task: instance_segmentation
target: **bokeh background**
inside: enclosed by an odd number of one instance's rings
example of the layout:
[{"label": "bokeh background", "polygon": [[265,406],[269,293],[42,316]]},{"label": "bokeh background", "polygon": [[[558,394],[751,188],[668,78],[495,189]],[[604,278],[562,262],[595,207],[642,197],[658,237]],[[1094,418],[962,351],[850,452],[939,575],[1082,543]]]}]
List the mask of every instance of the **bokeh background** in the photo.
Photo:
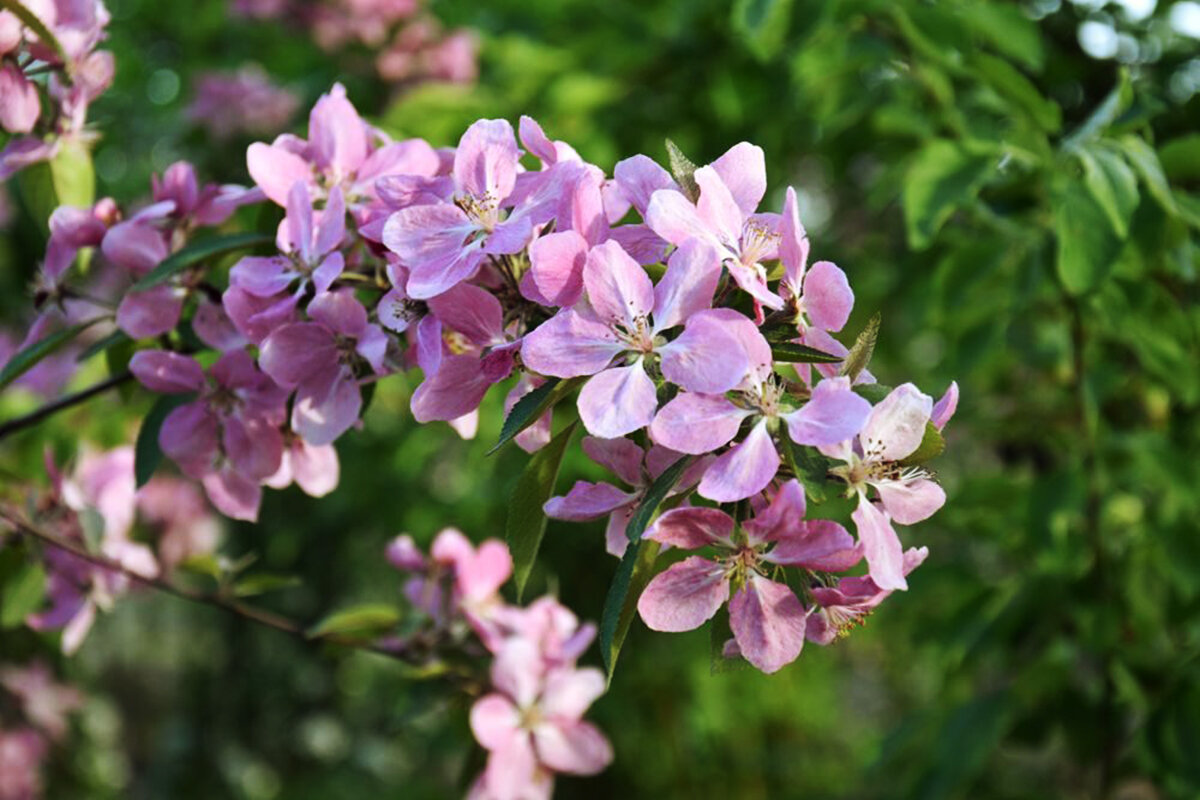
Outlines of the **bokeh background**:
[{"label": "bokeh background", "polygon": [[[1200,371],[1197,234],[1200,229],[1200,4],[1186,0],[1022,0],[438,0],[429,9],[448,27],[473,29],[480,49],[475,82],[385,81],[365,46],[325,50],[290,19],[233,16],[224,0],[108,0],[117,83],[93,108],[99,193],[125,199],[146,196],[150,174],[186,157],[208,178],[246,183],[245,145],[274,134],[217,136],[185,113],[205,72],[257,67],[301,100],[280,128],[301,130],[310,102],[340,80],[360,110],[388,132],[449,146],[474,118],[530,114],[602,168],[637,152],[665,161],[665,136],[702,164],[744,138],[766,148],[774,209],[794,184],[817,257],[837,261],[858,293],[851,332],[878,310],[884,323],[872,371],[886,384],[912,376],[934,396],[956,378],[963,396],[937,470],[950,498],[944,511],[907,534],[932,552],[904,595],[891,600],[848,638],[827,649],[811,646],[782,674],[710,673],[708,634],[652,635],[636,622],[610,690],[593,713],[616,747],[616,763],[597,779],[560,781],[560,798],[1184,798],[1200,796]],[[313,648],[182,601],[140,593],[104,615],[77,658],[65,661],[27,631],[0,631],[4,657],[45,656],[90,698],[48,772],[49,798],[437,798],[458,796],[475,766],[464,704],[438,684],[415,681],[386,658]],[[514,447],[486,458],[503,416],[496,395],[484,406],[478,438],[462,442],[447,425],[417,426],[406,411],[414,375],[380,384],[364,431],[339,441],[344,478],[334,495],[316,502],[294,489],[268,493],[259,525],[226,525],[225,554],[257,552],[263,569],[300,576],[304,585],[264,596],[262,603],[308,620],[335,606],[397,599],[400,579],[380,557],[386,540],[404,530],[424,541],[450,523],[477,539],[503,535],[506,501],[526,456]],[[130,442],[149,400],[133,391],[122,405],[107,397],[2,444],[4,481],[38,475],[43,441],[66,459],[85,441],[98,448]],[[550,588],[585,618],[597,619],[616,561],[604,554],[601,527],[551,522],[531,589]],[[8,220],[0,238],[0,326],[18,333],[45,238],[38,202],[15,181],[7,187]],[[0,401],[4,418],[38,404],[30,393],[8,392]],[[598,472],[580,457],[565,464],[560,487]]]}]

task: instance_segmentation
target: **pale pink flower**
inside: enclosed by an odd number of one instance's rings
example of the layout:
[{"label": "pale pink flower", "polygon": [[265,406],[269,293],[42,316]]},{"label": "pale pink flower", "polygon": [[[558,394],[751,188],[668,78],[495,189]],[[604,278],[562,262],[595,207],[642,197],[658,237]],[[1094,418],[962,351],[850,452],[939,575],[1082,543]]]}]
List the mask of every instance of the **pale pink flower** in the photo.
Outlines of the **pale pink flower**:
[{"label": "pale pink flower", "polygon": [[[815,604],[808,618],[806,637],[809,641],[825,646],[848,634],[852,628],[863,624],[867,616],[893,592],[878,587],[870,577],[866,576],[842,577],[834,587],[815,586],[810,590]],[[928,548],[909,548],[903,555],[902,572],[906,576],[927,558]]]}]

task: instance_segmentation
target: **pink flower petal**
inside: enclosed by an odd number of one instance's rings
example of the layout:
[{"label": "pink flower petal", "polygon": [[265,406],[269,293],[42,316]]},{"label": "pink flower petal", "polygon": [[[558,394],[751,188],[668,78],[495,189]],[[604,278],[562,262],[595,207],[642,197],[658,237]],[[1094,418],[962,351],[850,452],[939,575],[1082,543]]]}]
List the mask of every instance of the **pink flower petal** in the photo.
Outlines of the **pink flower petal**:
[{"label": "pink flower petal", "polygon": [[695,313],[710,307],[720,276],[721,268],[719,256],[711,246],[702,240],[694,239],[685,242],[670,257],[665,275],[654,289],[655,300],[653,313],[655,333],[683,324]]},{"label": "pink flower petal", "polygon": [[582,448],[591,460],[607,468],[632,487],[643,484],[642,467],[644,452],[636,443],[626,438],[607,439],[587,436],[581,442]]},{"label": "pink flower petal", "polygon": [[492,120],[483,119],[472,124],[460,139],[455,155],[453,173],[455,183],[462,190],[478,198],[490,194],[494,202],[499,202],[511,194],[515,185],[519,152],[511,124],[502,119]]},{"label": "pink flower petal", "polygon": [[698,316],[689,322],[683,333],[673,341],[657,349],[661,357],[662,374],[667,380],[691,392],[718,395],[734,388],[740,383],[749,366],[747,357],[738,340],[720,323],[709,317]]},{"label": "pink flower petal", "polygon": [[711,618],[728,598],[728,583],[723,566],[706,558],[692,556],[670,567],[653,578],[638,600],[638,613],[650,629],[665,632],[681,632],[695,629]]},{"label": "pink flower petal", "polygon": [[307,182],[311,180],[312,171],[308,163],[299,156],[280,147],[259,142],[251,144],[247,151],[247,164],[248,170],[256,185],[260,187],[269,199],[282,207],[286,207],[289,192],[297,181]]},{"label": "pink flower petal", "polygon": [[578,408],[581,420],[589,433],[605,438],[616,438],[644,428],[653,421],[657,407],[656,391],[652,380],[646,375],[641,359],[629,366],[607,369],[591,378],[581,389],[578,399]]},{"label": "pink flower petal", "polygon": [[708,395],[686,392],[676,396],[659,411],[650,427],[651,438],[657,444],[682,453],[698,455],[710,452],[732,440],[744,420],[751,412],[737,407],[721,395]]},{"label": "pink flower petal", "polygon": [[470,714],[470,725],[473,734],[481,746],[488,750],[498,750],[509,746],[514,737],[523,735],[519,729],[520,713],[509,699],[500,694],[492,693],[481,698],[472,706]]},{"label": "pink flower petal", "polygon": [[567,723],[550,722],[534,728],[534,746],[540,761],[557,772],[581,775],[593,775],[603,770],[612,761],[613,755],[611,745],[598,728],[587,722],[578,721]]},{"label": "pink flower petal", "polygon": [[880,500],[884,508],[895,522],[905,525],[914,524],[928,518],[944,505],[946,497],[942,488],[935,482],[925,479],[919,479],[914,481],[881,481],[874,484],[879,494]]},{"label": "pink flower petal", "polygon": [[731,502],[749,497],[763,490],[776,475],[780,462],[774,443],[767,429],[765,420],[761,420],[751,430],[744,441],[718,458],[705,474],[698,487],[698,492],[704,497],[719,502]]},{"label": "pink flower petal", "polygon": [[603,516],[631,502],[635,497],[608,483],[593,483],[578,481],[565,496],[553,497],[545,503],[543,510],[547,517],[572,521],[586,521]]},{"label": "pink flower petal", "polygon": [[742,655],[754,666],[766,673],[774,673],[798,657],[802,649],[805,637],[807,612],[789,587],[754,574],[743,589],[735,594],[730,603],[730,625]]},{"label": "pink flower petal", "polygon": [[709,166],[719,175],[744,217],[754,213],[766,192],[767,182],[764,153],[761,147],[745,142],[735,145]]},{"label": "pink flower petal", "polygon": [[799,409],[783,416],[787,423],[790,437],[798,444],[813,446],[830,445],[850,439],[859,432],[871,411],[871,404],[851,389],[849,379],[845,377],[825,378],[817,384],[809,401]]},{"label": "pink flower petal", "polygon": [[854,304],[854,296],[845,273],[830,261],[817,261],[804,277],[803,288],[804,308],[812,324],[825,330],[840,331],[848,319]]},{"label": "pink flower petal", "polygon": [[891,524],[890,517],[861,495],[856,509],[852,514],[869,568],[870,577],[881,590],[906,590],[907,586],[903,571],[903,550],[899,539]]},{"label": "pink flower petal", "polygon": [[912,383],[906,383],[895,388],[878,404],[873,408],[859,435],[867,459],[882,461],[899,461],[913,453],[920,444],[932,412],[932,399],[918,390]]},{"label": "pink flower petal", "polygon": [[570,309],[559,312],[523,338],[521,351],[522,359],[529,369],[539,374],[564,378],[595,374],[606,368],[613,358],[626,349],[607,326]]},{"label": "pink flower petal", "polygon": [[862,560],[862,552],[845,528],[837,522],[826,520],[809,520],[798,523],[796,533],[777,540],[776,546],[763,557],[770,562],[787,566],[800,566],[807,569],[831,572],[841,572],[849,569]]},{"label": "pink flower petal", "polygon": [[595,668],[557,670],[548,675],[541,695],[540,706],[544,715],[562,721],[581,719],[586,711],[606,690],[606,680],[604,674]]},{"label": "pink flower petal", "polygon": [[952,382],[945,393],[934,406],[931,415],[931,420],[938,429],[942,430],[955,413],[957,408],[959,396],[959,388],[957,382]]},{"label": "pink flower petal", "polygon": [[534,240],[529,249],[531,279],[548,306],[571,306],[580,298],[583,288],[583,271],[587,256],[587,243],[580,234],[572,230],[550,233]]},{"label": "pink flower petal", "polygon": [[660,543],[691,550],[717,544],[732,546],[732,536],[735,524],[733,518],[718,509],[702,507],[683,507],[670,510],[662,514],[645,532],[643,538],[651,539]]},{"label": "pink flower petal", "polygon": [[141,384],[152,391],[163,393],[187,393],[201,390],[205,384],[203,371],[199,364],[192,358],[175,353],[158,350],[144,350],[134,354],[129,364],[129,369]]},{"label": "pink flower petal", "polygon": [[589,302],[600,320],[609,325],[622,325],[631,330],[636,327],[635,320],[648,317],[654,306],[654,287],[645,270],[626,254],[616,242],[609,241],[594,248],[589,252],[583,272],[583,280]]}]

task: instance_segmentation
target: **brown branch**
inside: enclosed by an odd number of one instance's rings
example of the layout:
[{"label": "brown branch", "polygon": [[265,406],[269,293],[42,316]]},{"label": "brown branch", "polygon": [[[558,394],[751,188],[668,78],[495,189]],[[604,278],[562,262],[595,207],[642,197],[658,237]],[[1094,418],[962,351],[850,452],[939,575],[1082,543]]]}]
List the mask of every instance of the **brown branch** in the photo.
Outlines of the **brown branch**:
[{"label": "brown branch", "polygon": [[16,432],[37,424],[58,412],[77,405],[120,385],[132,379],[132,374],[126,369],[107,379],[89,387],[49,403],[25,415],[0,423],[0,440]]}]

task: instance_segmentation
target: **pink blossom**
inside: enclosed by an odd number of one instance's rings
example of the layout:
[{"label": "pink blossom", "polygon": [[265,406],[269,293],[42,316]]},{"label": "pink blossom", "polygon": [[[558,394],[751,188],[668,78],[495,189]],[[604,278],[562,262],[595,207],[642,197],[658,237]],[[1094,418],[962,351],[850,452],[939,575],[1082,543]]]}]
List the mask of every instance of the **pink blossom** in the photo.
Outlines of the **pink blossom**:
[{"label": "pink blossom", "polygon": [[310,322],[292,322],[278,328],[262,342],[259,365],[281,386],[298,389],[291,419],[292,429],[312,445],[330,444],[354,424],[361,409],[361,394],[356,376],[356,365],[362,364],[376,373],[382,373],[387,343],[387,336],[379,326],[368,323],[366,311],[349,291],[340,290],[319,295],[307,307]]},{"label": "pink blossom", "polygon": [[[907,466],[901,463],[919,447],[931,417],[932,399],[909,382],[894,389],[872,409],[855,437],[819,447],[825,455],[846,463],[831,471],[844,480],[859,499],[853,516],[868,564],[870,577],[880,589],[901,590],[908,588],[904,577],[902,545],[892,523],[910,525],[928,518],[945,503],[945,494],[939,485],[930,479],[929,473],[917,466]],[[869,487],[875,488],[878,503],[867,498]]]},{"label": "pink blossom", "polygon": [[0,127],[11,133],[29,133],[36,123],[41,112],[41,105],[36,85],[27,79],[16,65],[7,62],[0,66]]},{"label": "pink blossom", "polygon": [[[746,369],[745,351],[724,327],[700,312],[710,305],[717,278],[708,249],[701,243],[689,243],[674,253],[662,281],[655,287],[643,269],[614,242],[606,242],[590,250],[582,275],[587,301],[557,314],[525,337],[521,353],[527,368],[542,374],[564,378],[592,375],[579,394],[579,415],[590,434],[612,439],[643,428],[653,420],[657,405],[655,384],[645,369],[650,365],[668,381],[694,391],[723,392],[736,386]],[[668,343],[660,333],[686,323],[684,333]]]},{"label": "pink blossom", "polygon": [[[808,640],[821,645],[826,645],[847,635],[853,627],[863,625],[866,617],[892,592],[878,587],[869,576],[856,577],[842,577],[834,587],[816,586],[811,591],[815,605],[808,619],[806,634]],[[928,554],[928,548],[909,548],[903,555],[902,572],[906,576],[924,561]]]},{"label": "pink blossom", "polygon": [[653,630],[675,632],[691,630],[708,621],[728,600],[731,626],[738,648],[748,661],[764,672],[775,672],[798,657],[804,642],[808,612],[787,585],[768,578],[774,566],[794,566],[825,571],[842,571],[856,564],[863,556],[840,524],[825,520],[803,520],[806,506],[803,489],[794,479],[782,485],[769,504],[739,530],[733,518],[719,510],[707,508],[679,508],[666,512],[645,532],[645,538],[688,550],[715,547],[717,557],[692,556],[654,577],[641,596],[637,607],[644,622]]},{"label": "pink blossom", "polygon": [[275,474],[265,480],[263,484],[280,490],[294,483],[310,497],[324,497],[337,487],[340,475],[340,465],[336,450],[331,444],[314,445],[299,436],[287,433],[279,469]]},{"label": "pink blossom", "polygon": [[42,786],[40,768],[49,748],[45,739],[34,729],[27,727],[19,727],[9,730],[0,729],[0,800],[34,800],[41,796]]},{"label": "pink blossom", "polygon": [[0,669],[0,686],[16,697],[26,721],[52,741],[60,741],[68,731],[67,715],[81,707],[84,698],[78,690],[56,682],[45,662],[38,661],[21,667],[8,666]]},{"label": "pink blossom", "polygon": [[194,124],[204,129],[217,139],[228,139],[240,133],[265,134],[286,128],[298,108],[299,98],[290,90],[274,85],[264,70],[256,64],[249,64],[231,73],[209,72],[199,75],[195,82],[194,98],[184,113]]}]

